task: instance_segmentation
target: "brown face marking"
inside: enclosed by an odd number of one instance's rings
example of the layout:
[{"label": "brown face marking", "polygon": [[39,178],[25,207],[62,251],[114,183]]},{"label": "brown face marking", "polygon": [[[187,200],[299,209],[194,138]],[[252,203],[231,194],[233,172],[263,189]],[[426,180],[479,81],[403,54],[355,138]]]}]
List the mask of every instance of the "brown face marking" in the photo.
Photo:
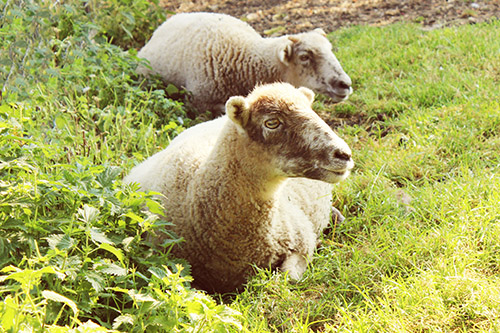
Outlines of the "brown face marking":
[{"label": "brown face marking", "polygon": [[[347,176],[353,163],[350,157],[351,152],[346,143],[333,132],[330,128],[311,108],[312,98],[310,90],[298,89],[286,83],[276,83],[257,87],[246,98],[247,107],[245,112],[247,121],[237,124],[243,127],[252,150],[263,157],[262,163],[268,166],[269,173],[275,176],[298,177],[306,177],[333,183],[341,180]],[[279,123],[277,127],[264,125]]]},{"label": "brown face marking", "polygon": [[[293,60],[295,64],[301,66],[301,76],[309,72],[318,73],[318,65],[321,60],[321,58],[319,50],[315,50],[311,48],[307,48],[302,42],[294,43],[293,50]],[[306,62],[300,61],[300,57],[305,54],[308,55],[308,61]]]},{"label": "brown face marking", "polygon": [[[267,96],[260,96],[250,107],[250,114],[248,123],[246,127],[247,133],[252,140],[261,143],[266,143],[266,139],[264,135],[264,129],[262,125],[265,117],[269,115],[274,115],[278,116],[280,114],[287,113],[289,105],[284,101],[280,99],[277,100]],[[283,122],[280,126],[286,126]]]},{"label": "brown face marking", "polygon": [[[272,151],[274,156],[279,156],[284,160],[293,161],[288,171],[298,174],[303,174],[310,178],[317,179],[321,179],[321,170],[312,167],[317,163],[322,164],[328,164],[331,159],[331,149],[327,148],[328,144],[321,144],[321,142],[329,143],[332,139],[318,123],[309,116],[307,112],[297,111],[297,106],[290,102],[279,98],[273,98],[263,95],[251,104],[249,120],[245,127],[247,133],[251,140],[264,145],[267,151]],[[278,118],[281,122],[280,127],[274,130],[268,130],[262,125],[266,120],[274,117]],[[312,133],[310,138],[303,137],[307,133]]]},{"label": "brown face marking", "polygon": [[[324,35],[315,31],[296,35],[291,54],[290,60],[289,81],[296,86],[305,86],[316,91],[318,93],[322,93],[332,98],[335,102],[339,102],[347,97],[351,92],[351,80],[345,72],[337,59],[333,53],[331,44]],[[301,57],[308,54],[308,60],[304,62]]]}]

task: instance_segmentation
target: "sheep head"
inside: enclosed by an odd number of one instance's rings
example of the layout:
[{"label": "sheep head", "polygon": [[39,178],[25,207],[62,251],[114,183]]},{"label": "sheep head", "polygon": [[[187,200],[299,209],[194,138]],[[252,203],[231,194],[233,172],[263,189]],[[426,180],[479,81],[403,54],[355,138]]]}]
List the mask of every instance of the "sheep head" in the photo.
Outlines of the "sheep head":
[{"label": "sheep head", "polygon": [[325,32],[321,29],[316,29],[309,32],[281,37],[284,41],[278,52],[278,58],[286,67],[286,81],[291,83],[297,87],[304,86],[328,96],[335,102],[339,102],[347,99],[352,92],[352,82],[350,78],[344,71],[342,67],[332,51],[332,47],[326,36]]},{"label": "sheep head", "polygon": [[257,151],[262,151],[262,161],[267,159],[272,167],[275,175],[286,177],[304,177],[334,183],[346,178],[353,166],[350,149],[346,143],[332,131],[330,127],[312,110],[311,106],[315,95],[310,89],[302,87],[297,89],[287,83],[276,83],[257,87],[246,97],[236,96],[229,99],[226,104],[226,112],[228,116],[236,125],[241,135],[245,135],[251,145],[258,146]]}]

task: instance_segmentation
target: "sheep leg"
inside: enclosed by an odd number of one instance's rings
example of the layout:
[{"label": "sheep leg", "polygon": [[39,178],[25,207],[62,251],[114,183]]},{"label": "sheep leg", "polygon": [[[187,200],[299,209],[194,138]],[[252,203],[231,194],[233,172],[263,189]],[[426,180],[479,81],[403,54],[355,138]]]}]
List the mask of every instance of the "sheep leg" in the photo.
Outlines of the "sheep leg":
[{"label": "sheep leg", "polygon": [[[331,224],[323,230],[323,235],[327,236],[327,235],[331,234],[333,229],[332,229],[334,225],[338,225],[344,222],[345,218],[339,210],[332,206],[331,209]],[[317,246],[321,245],[321,241],[319,238]]]},{"label": "sheep leg", "polygon": [[331,218],[333,223],[336,224],[342,224],[345,219],[345,218],[339,210],[332,206],[331,210],[332,216]]},{"label": "sheep leg", "polygon": [[300,279],[307,268],[307,261],[304,255],[294,252],[285,259],[280,268],[281,271],[286,271],[291,279],[296,281]]}]

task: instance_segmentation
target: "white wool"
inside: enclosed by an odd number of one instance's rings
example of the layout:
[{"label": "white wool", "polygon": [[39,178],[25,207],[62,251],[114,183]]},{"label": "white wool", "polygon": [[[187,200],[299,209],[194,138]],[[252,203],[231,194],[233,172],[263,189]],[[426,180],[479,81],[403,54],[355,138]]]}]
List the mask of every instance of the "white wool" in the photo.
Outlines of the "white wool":
[{"label": "white wool", "polygon": [[[154,155],[133,169],[124,182],[138,182],[143,190],[161,192],[167,218],[174,223],[173,230],[186,241],[173,249],[173,253],[188,260],[192,266],[195,285],[210,291],[227,292],[241,286],[252,273],[251,264],[287,271],[293,279],[301,278],[316,247],[319,236],[328,224],[332,205],[332,184],[347,177],[353,165],[350,148],[311,109],[313,94],[305,88],[296,89],[287,84],[275,84],[258,87],[247,97],[232,97],[227,103],[227,115],[195,126],[183,132],[164,150]],[[282,122],[276,128],[275,118]]]},{"label": "white wool", "polygon": [[225,102],[230,96],[247,94],[258,84],[277,82],[288,82],[297,87],[304,86],[329,96],[336,102],[346,99],[352,91],[350,78],[344,71],[331,50],[331,45],[321,28],[304,33],[273,38],[263,38],[246,23],[228,15],[212,13],[185,13],[175,15],[162,24],[137,55],[148,60],[152,68],[141,67],[137,70],[143,74],[157,73],[167,82],[186,89],[192,93],[192,103],[200,112],[213,111],[217,114],[223,112]]}]

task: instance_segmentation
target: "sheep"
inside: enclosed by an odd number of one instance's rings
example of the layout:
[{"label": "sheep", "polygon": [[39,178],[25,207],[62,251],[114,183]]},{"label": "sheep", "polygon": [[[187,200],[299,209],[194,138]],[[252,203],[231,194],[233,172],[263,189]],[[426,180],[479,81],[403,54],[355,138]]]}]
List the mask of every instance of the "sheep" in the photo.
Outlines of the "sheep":
[{"label": "sheep", "polygon": [[318,237],[328,225],[332,203],[332,184],[347,178],[353,165],[350,148],[311,108],[315,93],[307,88],[296,88],[284,82],[257,86],[247,97],[233,96],[226,103],[226,115],[191,127],[172,140],[169,146],[132,169],[124,183],[138,183],[143,191],[155,191],[160,193],[167,218],[174,223],[172,231],[186,240],[172,249],[174,254],[185,259],[191,264],[195,287],[211,292],[227,292],[239,289],[253,272],[253,266],[287,271],[290,278],[296,280],[301,278],[317,245]]},{"label": "sheep", "polygon": [[138,53],[138,57],[148,60],[151,67],[139,66],[138,72],[145,75],[159,74],[164,81],[184,88],[191,93],[191,104],[199,112],[211,111],[215,117],[224,112],[224,104],[230,96],[247,94],[258,84],[277,82],[288,82],[296,87],[303,86],[328,96],[335,102],[344,101],[352,92],[351,79],[344,71],[332,51],[332,47],[324,31],[320,28],[304,33],[271,38],[262,38],[249,24],[228,15],[212,13],[181,13],[173,16],[156,29],[151,38]]}]

